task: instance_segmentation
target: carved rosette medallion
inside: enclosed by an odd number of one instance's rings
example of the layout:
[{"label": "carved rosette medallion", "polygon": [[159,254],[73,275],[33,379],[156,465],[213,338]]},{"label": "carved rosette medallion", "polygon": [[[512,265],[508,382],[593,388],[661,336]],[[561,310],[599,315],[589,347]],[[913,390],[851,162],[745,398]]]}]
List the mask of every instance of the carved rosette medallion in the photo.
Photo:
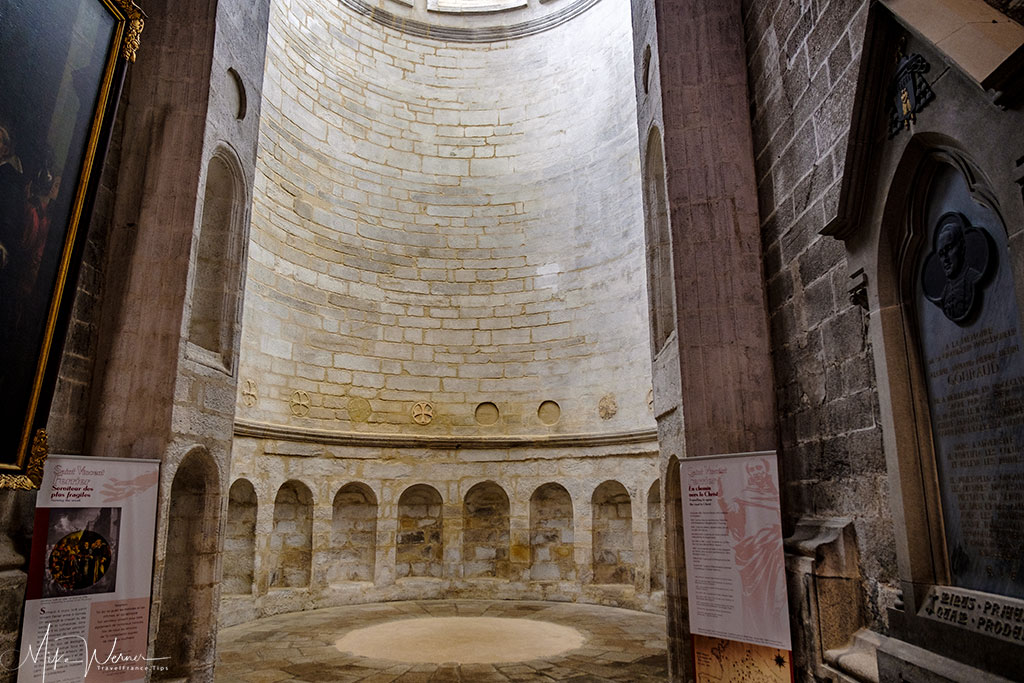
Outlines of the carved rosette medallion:
[{"label": "carved rosette medallion", "polygon": [[434,409],[431,403],[423,401],[414,403],[411,410],[412,419],[415,423],[422,426],[430,424],[434,417]]},{"label": "carved rosette medallion", "polygon": [[258,385],[253,379],[246,379],[242,388],[242,400],[245,406],[250,407],[257,405],[259,399],[258,392]]},{"label": "carved rosette medallion", "polygon": [[618,411],[618,407],[614,395],[609,393],[600,399],[598,406],[598,412],[601,419],[608,420],[614,417]]},{"label": "carved rosette medallion", "polygon": [[293,392],[290,401],[290,406],[292,414],[298,417],[303,417],[309,414],[311,406],[311,402],[309,394],[305,391],[301,390],[297,390]]},{"label": "carved rosette medallion", "polygon": [[370,403],[365,398],[357,397],[351,397],[347,403],[347,410],[350,421],[354,422],[363,423],[367,421],[372,413],[372,408]]}]

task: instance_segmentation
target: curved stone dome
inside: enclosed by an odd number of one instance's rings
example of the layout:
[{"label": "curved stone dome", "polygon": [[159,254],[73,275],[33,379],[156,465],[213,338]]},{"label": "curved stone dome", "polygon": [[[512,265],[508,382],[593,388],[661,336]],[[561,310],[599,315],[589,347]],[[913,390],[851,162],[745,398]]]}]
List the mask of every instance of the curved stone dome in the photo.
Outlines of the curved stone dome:
[{"label": "curved stone dome", "polygon": [[430,435],[600,434],[652,429],[648,335],[629,6],[622,0],[604,0],[563,26],[517,40],[480,44],[449,42],[403,34],[328,0],[277,1],[272,8],[251,238],[240,376],[239,420],[308,429]]}]

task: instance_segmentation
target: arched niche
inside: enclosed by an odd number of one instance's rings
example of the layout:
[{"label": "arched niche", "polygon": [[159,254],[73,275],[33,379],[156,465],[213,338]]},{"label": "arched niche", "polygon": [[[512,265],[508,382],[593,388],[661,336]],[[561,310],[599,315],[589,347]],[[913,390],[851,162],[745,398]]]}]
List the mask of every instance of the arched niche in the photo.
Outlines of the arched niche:
[{"label": "arched niche", "polygon": [[252,594],[254,580],[255,535],[258,504],[257,497],[252,483],[243,477],[232,483],[229,492],[227,523],[224,542],[222,590],[226,594],[243,595]]},{"label": "arched niche", "polygon": [[[822,233],[844,241],[851,300],[868,311],[865,343],[870,349],[872,369],[866,380],[877,393],[882,449],[868,451],[855,463],[876,479],[879,497],[890,509],[874,525],[855,519],[858,543],[869,542],[872,559],[860,566],[874,581],[861,583],[873,605],[883,604],[886,585],[893,598],[887,621],[893,638],[921,648],[936,660],[920,668],[925,660],[878,656],[880,678],[891,680],[948,671],[952,662],[1013,679],[1019,673],[1013,645],[1005,639],[995,648],[982,609],[1021,596],[1024,564],[1016,581],[1006,575],[1006,546],[998,539],[1024,520],[1007,505],[1006,475],[1022,468],[1018,436],[1023,417],[1017,387],[1020,317],[1024,276],[1024,205],[1021,201],[1022,160],[1020,142],[1024,111],[992,106],[992,97],[955,64],[945,46],[939,48],[881,2],[867,11],[867,28],[839,195]],[[896,88],[891,67],[897,49],[929,75],[900,85],[924,107],[909,117],[883,113]],[[842,606],[832,604],[829,619],[849,629]],[[824,610],[819,610],[821,625],[813,625],[824,640]],[[895,559],[878,552],[892,546]],[[965,674],[965,680],[981,677],[981,671]],[[877,615],[865,613],[874,629]],[[814,589],[822,602],[821,583]]]},{"label": "arched niche", "polygon": [[593,526],[592,535],[594,584],[632,584],[635,572],[633,549],[632,514],[631,499],[628,492],[622,484],[616,481],[606,481],[596,488],[592,497],[592,514]]},{"label": "arched niche", "polygon": [[439,578],[443,576],[442,498],[436,489],[426,484],[416,484],[406,489],[400,496],[398,506],[398,532],[396,538],[396,577],[434,577]]},{"label": "arched niche", "polygon": [[530,576],[533,581],[574,581],[576,576],[574,554],[573,510],[570,494],[562,485],[555,483],[546,483],[536,489],[530,499]]},{"label": "arched niche", "polygon": [[244,222],[246,194],[244,179],[237,157],[230,149],[220,146],[211,157],[206,170],[201,220],[192,277],[188,339],[196,347],[201,358],[213,360],[228,371],[232,371],[234,343],[240,314],[240,298],[244,251]]},{"label": "arched niche", "polygon": [[309,488],[301,482],[289,480],[280,487],[274,502],[273,529],[270,540],[270,577],[269,584],[271,588],[295,588],[306,587],[310,584],[312,551],[312,519],[313,499]]},{"label": "arched niche", "polygon": [[166,658],[166,670],[154,672],[157,678],[176,678],[189,675],[195,668],[210,660],[215,646],[215,582],[220,515],[219,476],[213,460],[204,450],[194,450],[185,457],[177,469],[172,482],[167,513],[167,529],[160,597],[159,624],[153,651]]},{"label": "arched niche", "polygon": [[342,487],[335,496],[333,503],[330,555],[327,576],[330,583],[353,581],[372,581],[374,577],[378,505],[375,494],[367,485],[360,483],[349,483]]},{"label": "arched niche", "polygon": [[463,574],[465,578],[485,577],[509,578],[509,561],[510,532],[509,528],[510,504],[506,492],[496,482],[488,481],[479,483],[470,488],[465,495],[463,509]]},{"label": "arched niche", "polygon": [[650,587],[651,591],[664,589],[665,565],[665,541],[661,493],[661,479],[654,481],[648,491],[647,506],[648,545],[649,555]]},{"label": "arched niche", "polygon": [[672,271],[670,224],[663,148],[660,130],[656,127],[652,127],[649,134],[645,153],[643,184],[647,275],[652,347],[655,355],[661,350],[675,326],[674,303],[674,279]]},{"label": "arched niche", "polygon": [[903,473],[918,471],[916,488],[904,488],[904,500],[920,507],[923,533],[908,536],[912,571],[922,581],[1024,599],[1024,583],[1018,539],[1024,527],[1024,512],[1019,503],[1020,483],[1024,478],[1024,359],[1018,288],[1006,224],[990,180],[961,147],[947,138],[923,135],[907,148],[896,177],[910,178],[905,190],[887,202],[885,224],[890,238],[880,246],[891,266],[892,286],[878,295],[892,302],[901,315],[895,326],[904,342],[886,347],[887,358],[902,352],[907,360],[903,384],[891,382],[897,411],[907,411],[907,418],[893,421]]}]

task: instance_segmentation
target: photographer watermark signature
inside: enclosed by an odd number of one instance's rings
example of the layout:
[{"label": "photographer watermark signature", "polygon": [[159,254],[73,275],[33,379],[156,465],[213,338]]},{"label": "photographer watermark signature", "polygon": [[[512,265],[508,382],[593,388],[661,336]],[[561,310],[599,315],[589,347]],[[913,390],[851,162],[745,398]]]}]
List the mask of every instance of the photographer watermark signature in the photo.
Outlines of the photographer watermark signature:
[{"label": "photographer watermark signature", "polygon": [[[0,653],[0,669],[8,671],[18,670],[27,665],[33,666],[42,663],[41,682],[45,683],[47,674],[66,671],[69,666],[82,665],[82,679],[86,678],[92,670],[107,672],[120,671],[164,671],[168,667],[155,663],[169,659],[169,657],[147,657],[144,653],[136,654],[129,654],[117,651],[117,638],[115,638],[105,655],[93,648],[89,648],[88,639],[79,635],[69,635],[51,636],[51,627],[48,623],[46,631],[35,647],[28,645],[26,654],[19,660],[17,649]],[[85,650],[86,656],[82,657],[79,653],[81,649]]]}]

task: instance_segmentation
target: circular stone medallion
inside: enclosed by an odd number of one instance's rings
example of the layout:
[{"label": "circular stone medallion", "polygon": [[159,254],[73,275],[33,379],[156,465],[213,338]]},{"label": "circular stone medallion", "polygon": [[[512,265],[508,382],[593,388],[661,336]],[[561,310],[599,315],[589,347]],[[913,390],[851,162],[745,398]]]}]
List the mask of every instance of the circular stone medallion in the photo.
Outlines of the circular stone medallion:
[{"label": "circular stone medallion", "polygon": [[582,646],[586,640],[583,634],[574,628],[548,622],[530,619],[483,617],[429,617],[390,621],[351,631],[334,643],[338,650],[359,656],[410,663],[440,663],[455,662],[462,664],[514,662],[550,657]]},{"label": "circular stone medallion", "polygon": [[479,403],[475,411],[475,418],[478,424],[486,426],[493,425],[498,421],[499,415],[499,408],[493,403],[489,402]]},{"label": "circular stone medallion", "polygon": [[372,413],[371,404],[366,399],[359,397],[354,397],[349,399],[347,405],[347,409],[350,420],[354,422],[362,423],[367,421]]},{"label": "circular stone medallion", "polygon": [[617,403],[613,394],[607,394],[600,399],[598,406],[598,412],[601,419],[608,420],[614,417],[618,411]]},{"label": "circular stone medallion", "polygon": [[560,417],[560,407],[557,402],[548,400],[541,403],[538,409],[538,418],[544,425],[553,425],[559,421]]}]

